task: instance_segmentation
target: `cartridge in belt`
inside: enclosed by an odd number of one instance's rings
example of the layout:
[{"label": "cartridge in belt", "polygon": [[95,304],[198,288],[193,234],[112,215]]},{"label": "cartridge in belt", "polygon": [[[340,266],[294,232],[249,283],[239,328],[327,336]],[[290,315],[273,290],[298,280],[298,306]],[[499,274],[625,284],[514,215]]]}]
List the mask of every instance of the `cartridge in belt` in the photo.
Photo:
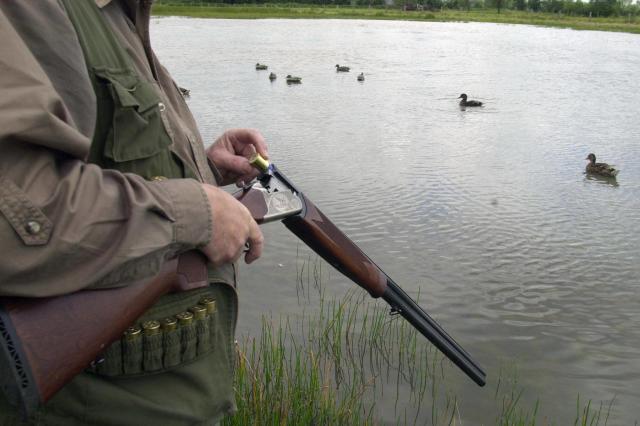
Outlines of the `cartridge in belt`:
[{"label": "cartridge in belt", "polygon": [[143,331],[145,335],[154,335],[159,333],[161,325],[159,321],[154,320],[151,320],[143,322],[142,327]]},{"label": "cartridge in belt", "polygon": [[191,312],[185,311],[176,315],[176,317],[180,326],[186,326],[192,324],[194,316]]},{"label": "cartridge in belt", "polygon": [[199,304],[205,307],[209,315],[213,314],[216,310],[217,309],[216,305],[216,301],[214,298],[210,297],[203,297],[199,302]]}]

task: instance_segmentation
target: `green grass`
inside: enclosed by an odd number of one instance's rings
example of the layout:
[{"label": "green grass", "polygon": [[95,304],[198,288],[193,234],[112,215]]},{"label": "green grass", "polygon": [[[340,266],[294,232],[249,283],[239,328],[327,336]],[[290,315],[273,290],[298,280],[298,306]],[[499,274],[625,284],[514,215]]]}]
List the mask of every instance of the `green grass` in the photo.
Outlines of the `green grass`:
[{"label": "green grass", "polygon": [[[363,291],[355,287],[343,297],[328,299],[322,285],[322,269],[317,261],[299,264],[298,277],[298,300],[303,314],[294,317],[284,316],[279,318],[263,317],[260,337],[245,336],[237,347],[236,384],[235,388],[238,411],[234,416],[223,419],[221,425],[379,425],[380,401],[384,400],[387,413],[391,404],[396,425],[430,424],[435,425],[463,425],[464,402],[448,387],[447,376],[456,368],[399,316],[389,316],[385,305],[368,297]],[[516,426],[552,425],[557,424],[542,414],[538,401],[530,407],[522,401],[526,390],[519,382],[516,365],[498,372],[491,372],[489,387],[493,386],[494,418],[485,420],[485,425]],[[613,405],[593,407],[590,400],[585,403],[578,396],[575,402],[567,401],[568,414],[575,410],[574,426],[606,426]]]},{"label": "green grass", "polygon": [[547,13],[504,10],[500,13],[489,9],[465,11],[445,9],[436,11],[404,11],[397,9],[354,7],[320,7],[296,5],[275,5],[271,4],[259,5],[228,5],[194,6],[163,4],[154,5],[154,15],[163,16],[185,16],[205,18],[244,19],[284,18],[293,19],[368,19],[391,20],[435,21],[485,22],[534,25],[554,27],[572,28],[578,30],[592,30],[640,33],[640,17],[631,17],[588,18]]}]

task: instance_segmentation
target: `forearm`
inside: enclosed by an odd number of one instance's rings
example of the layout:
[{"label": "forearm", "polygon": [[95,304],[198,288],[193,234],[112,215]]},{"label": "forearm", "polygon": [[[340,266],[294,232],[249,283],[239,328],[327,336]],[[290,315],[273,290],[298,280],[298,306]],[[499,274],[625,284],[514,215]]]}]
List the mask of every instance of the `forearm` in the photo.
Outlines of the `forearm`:
[{"label": "forearm", "polygon": [[3,195],[0,204],[0,239],[4,256],[0,257],[0,295],[44,296],[71,292],[85,287],[125,285],[129,280],[150,275],[156,271],[164,260],[180,252],[206,244],[211,236],[210,210],[200,184],[193,180],[184,179],[159,182],[148,182],[137,176],[107,170],[75,160],[43,159],[52,154],[41,150],[37,155],[22,155],[20,161],[4,153],[0,144]]},{"label": "forearm", "polygon": [[[138,176],[102,169],[84,162],[91,142],[88,136],[80,131],[65,104],[36,60],[6,19],[0,14],[0,105],[0,175],[2,190],[0,207],[0,295],[44,296],[65,293],[92,286],[125,285],[128,278],[138,278],[155,272],[163,260],[178,253],[207,243],[211,237],[211,218],[210,209],[200,183],[185,179],[161,182],[148,182]],[[91,88],[77,87],[88,93]]]}]

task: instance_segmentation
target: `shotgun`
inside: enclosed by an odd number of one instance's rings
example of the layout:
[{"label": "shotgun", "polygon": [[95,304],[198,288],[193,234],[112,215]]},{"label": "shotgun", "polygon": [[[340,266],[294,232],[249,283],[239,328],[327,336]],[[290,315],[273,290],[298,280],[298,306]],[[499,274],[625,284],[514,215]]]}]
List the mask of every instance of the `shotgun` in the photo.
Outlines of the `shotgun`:
[{"label": "shotgun", "polygon": [[[96,290],[85,290],[62,296],[43,298],[0,297],[0,387],[10,403],[16,406],[25,419],[29,417],[66,384],[100,357],[101,353],[163,295],[169,292],[190,290],[208,285],[206,260],[200,252],[190,251],[166,263],[151,280],[140,280],[124,287]],[[250,162],[262,172],[254,182],[233,195],[246,206],[259,224],[279,220],[306,244],[339,271],[364,289],[374,298],[382,297],[390,306],[392,314],[400,314],[476,383],[482,387],[485,383],[485,371],[430,316],[343,233],[271,163],[256,154]]]},{"label": "shotgun", "polygon": [[250,160],[251,164],[261,172],[256,181],[234,194],[250,211],[258,224],[282,218],[283,224],[309,247],[340,272],[365,290],[374,298],[382,297],[390,306],[391,314],[399,314],[403,317],[479,386],[485,386],[486,373],[460,345],[407,294],[365,254],[362,250],[341,231],[274,165],[255,153]]}]

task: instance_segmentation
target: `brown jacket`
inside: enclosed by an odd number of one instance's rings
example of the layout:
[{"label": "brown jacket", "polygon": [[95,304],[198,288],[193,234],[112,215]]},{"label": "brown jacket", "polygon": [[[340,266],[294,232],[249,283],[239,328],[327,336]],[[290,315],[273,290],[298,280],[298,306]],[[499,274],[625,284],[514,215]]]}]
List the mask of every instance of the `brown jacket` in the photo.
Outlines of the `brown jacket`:
[{"label": "brown jacket", "polygon": [[[77,36],[62,6],[55,0],[37,2],[0,1],[0,163],[0,295],[45,296],[67,293],[86,287],[104,287],[121,285],[129,279],[145,277],[156,271],[163,260],[178,253],[206,244],[211,237],[212,226],[208,204],[199,183],[192,179],[147,181],[136,175],[102,169],[86,162],[95,125],[96,101]],[[156,86],[165,106],[163,120],[173,141],[172,151],[197,172],[202,182],[215,183],[213,174],[207,163],[202,140],[192,116],[169,74],[157,61],[149,43],[149,1],[110,1],[96,0],[112,29],[132,58],[138,73]]]}]

